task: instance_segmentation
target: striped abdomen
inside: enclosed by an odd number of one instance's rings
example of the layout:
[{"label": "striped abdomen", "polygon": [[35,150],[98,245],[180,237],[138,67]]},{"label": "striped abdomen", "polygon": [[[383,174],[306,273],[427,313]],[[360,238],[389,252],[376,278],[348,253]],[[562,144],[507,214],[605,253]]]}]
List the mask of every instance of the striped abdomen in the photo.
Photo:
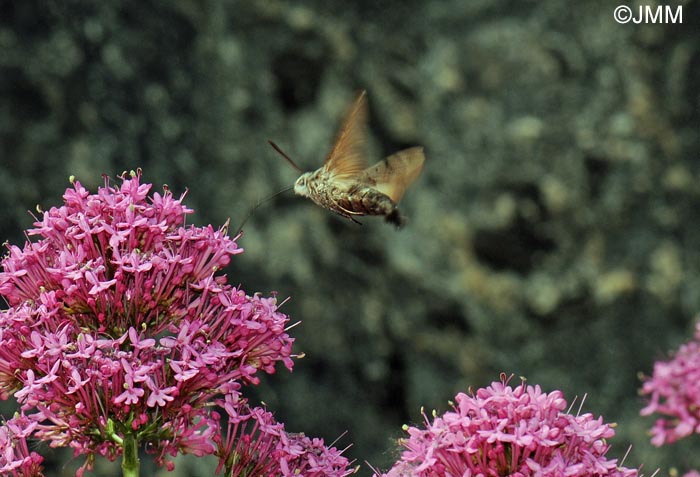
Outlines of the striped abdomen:
[{"label": "striped abdomen", "polygon": [[315,196],[311,197],[316,203],[350,219],[354,215],[363,215],[384,216],[386,221],[399,226],[403,225],[404,219],[400,214],[396,205],[388,196],[375,189],[360,184],[356,184],[347,189],[331,186],[317,188]]}]

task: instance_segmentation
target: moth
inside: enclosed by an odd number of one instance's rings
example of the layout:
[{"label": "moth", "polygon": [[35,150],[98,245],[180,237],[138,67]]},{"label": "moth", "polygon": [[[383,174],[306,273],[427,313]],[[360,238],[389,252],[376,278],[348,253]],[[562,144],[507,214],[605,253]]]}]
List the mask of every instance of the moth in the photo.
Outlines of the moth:
[{"label": "moth", "polygon": [[414,182],[422,170],[425,159],[423,147],[412,147],[395,153],[374,165],[368,166],[363,146],[366,135],[367,113],[366,91],[362,91],[347,112],[331,150],[321,167],[315,171],[305,172],[272,141],[268,141],[274,149],[284,157],[294,168],[303,173],[296,181],[293,188],[296,194],[310,199],[317,204],[359,224],[355,216],[384,216],[386,221],[400,227],[405,223],[405,218],[399,213],[398,204],[410,184]]}]

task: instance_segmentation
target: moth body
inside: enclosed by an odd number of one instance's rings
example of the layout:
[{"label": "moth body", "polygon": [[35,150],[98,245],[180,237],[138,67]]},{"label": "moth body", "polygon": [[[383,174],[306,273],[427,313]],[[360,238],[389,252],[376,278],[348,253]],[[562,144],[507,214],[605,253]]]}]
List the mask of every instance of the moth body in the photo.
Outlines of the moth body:
[{"label": "moth body", "polygon": [[[384,216],[387,221],[399,227],[405,222],[399,211],[397,205],[408,187],[420,174],[425,158],[422,147],[414,147],[397,152],[369,167],[367,163],[363,147],[365,136],[364,130],[367,120],[366,92],[362,91],[350,109],[341,127],[333,147],[322,166],[315,171],[302,173],[293,185],[296,194],[310,199],[320,206],[356,222],[354,216],[363,216],[367,215]],[[272,142],[269,143],[299,171],[298,166]]]},{"label": "moth body", "polygon": [[360,182],[346,183],[342,181],[334,181],[331,174],[325,173],[322,168],[314,172],[304,173],[295,184],[295,193],[301,196],[309,198],[318,205],[334,212],[344,217],[355,221],[353,215],[366,216],[364,215],[384,216],[387,221],[397,226],[403,225],[404,221],[398,210],[397,206],[390,197],[376,189],[371,184]]}]

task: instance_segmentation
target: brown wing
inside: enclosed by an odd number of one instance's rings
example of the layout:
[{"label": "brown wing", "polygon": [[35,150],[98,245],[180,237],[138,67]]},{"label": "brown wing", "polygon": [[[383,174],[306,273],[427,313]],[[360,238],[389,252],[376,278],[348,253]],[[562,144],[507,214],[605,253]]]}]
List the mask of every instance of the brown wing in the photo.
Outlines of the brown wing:
[{"label": "brown wing", "polygon": [[366,91],[361,91],[357,98],[347,113],[335,140],[333,147],[323,164],[323,168],[335,178],[340,180],[353,178],[359,175],[367,167],[363,145],[367,120],[367,114]]},{"label": "brown wing", "polygon": [[362,181],[370,184],[375,188],[386,195],[391,198],[394,203],[398,203],[403,196],[407,188],[418,176],[422,170],[425,159],[424,153],[422,147],[414,147],[397,152],[364,171],[361,178]]}]

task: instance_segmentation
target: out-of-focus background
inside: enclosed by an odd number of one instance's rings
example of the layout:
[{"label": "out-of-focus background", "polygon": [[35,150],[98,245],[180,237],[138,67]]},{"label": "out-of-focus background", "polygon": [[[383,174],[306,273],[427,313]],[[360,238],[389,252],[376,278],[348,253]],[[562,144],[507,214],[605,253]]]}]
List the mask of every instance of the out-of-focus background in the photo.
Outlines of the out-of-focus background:
[{"label": "out-of-focus background", "polygon": [[[146,181],[186,195],[196,224],[239,222],[257,201],[291,184],[298,174],[267,145],[272,138],[307,171],[321,166],[343,113],[358,91],[367,88],[370,107],[369,156],[376,160],[406,146],[424,145],[427,156],[424,172],[400,205],[410,224],[399,232],[379,219],[366,219],[360,227],[287,192],[255,210],[240,241],[247,253],[235,258],[228,277],[249,292],[277,290],[281,298],[292,296],[282,309],[302,324],[293,330],[297,351],[307,353],[291,374],[282,369],[249,395],[265,402],[292,431],[333,440],[347,430],[338,445],[354,444],[346,453],[363,465],[359,475],[371,475],[364,461],[385,469],[396,457],[392,440],[401,435],[401,424],[421,422],[420,408],[444,410],[457,392],[486,385],[503,372],[586,401],[582,408],[619,424],[611,453],[621,457],[632,443],[626,466],[644,465],[647,473],[700,466],[697,436],[660,450],[651,447],[647,433],[653,419],[640,417],[639,376],[691,335],[693,318],[700,309],[700,134],[700,42],[698,1],[682,2],[683,23],[617,23],[613,17],[616,1],[405,0],[305,1],[0,1],[0,239],[19,244],[32,221],[27,209],[59,205],[70,174],[94,190],[108,176],[141,167]],[[175,475],[212,475],[191,460],[178,466]],[[54,475],[71,475],[61,453],[53,455]],[[666,5],[650,0],[630,7]],[[99,469],[92,475],[114,475]]]}]

